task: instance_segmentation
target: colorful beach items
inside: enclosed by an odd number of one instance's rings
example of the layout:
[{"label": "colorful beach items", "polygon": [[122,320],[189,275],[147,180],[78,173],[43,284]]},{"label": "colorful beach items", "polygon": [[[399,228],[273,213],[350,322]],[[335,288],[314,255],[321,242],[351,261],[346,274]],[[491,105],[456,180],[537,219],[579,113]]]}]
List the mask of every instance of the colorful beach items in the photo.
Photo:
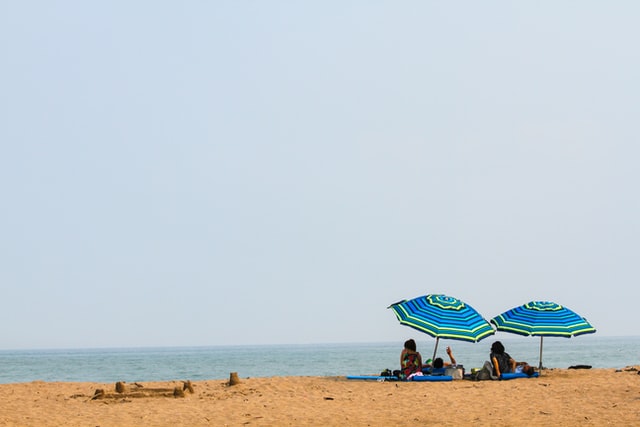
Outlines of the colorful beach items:
[{"label": "colorful beach items", "polygon": [[434,360],[437,350],[439,338],[476,342],[496,333],[490,323],[469,305],[458,299],[450,296],[439,294],[429,294],[408,300],[404,300],[393,304],[388,307],[392,309],[400,323],[418,330],[436,338],[436,343],[433,356]]},{"label": "colorful beach items", "polygon": [[532,301],[506,311],[490,320],[495,325],[497,330],[527,336],[540,336],[540,355],[539,370],[542,367],[543,336],[564,337],[568,338],[584,334],[595,333],[596,329],[584,318],[567,308],[554,302],[542,301]]}]

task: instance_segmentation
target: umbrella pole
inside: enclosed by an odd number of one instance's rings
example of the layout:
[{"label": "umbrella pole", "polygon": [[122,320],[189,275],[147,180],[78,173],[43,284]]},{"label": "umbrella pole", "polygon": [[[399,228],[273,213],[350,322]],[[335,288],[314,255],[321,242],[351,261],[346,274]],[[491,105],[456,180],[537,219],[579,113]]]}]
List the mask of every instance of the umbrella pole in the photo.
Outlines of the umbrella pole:
[{"label": "umbrella pole", "polygon": [[435,360],[438,346],[439,341],[439,337],[436,337],[436,342],[433,355],[432,360],[432,361]]},{"label": "umbrella pole", "polygon": [[539,370],[542,370],[542,360],[543,342],[543,336],[540,336],[540,346],[539,363]]}]

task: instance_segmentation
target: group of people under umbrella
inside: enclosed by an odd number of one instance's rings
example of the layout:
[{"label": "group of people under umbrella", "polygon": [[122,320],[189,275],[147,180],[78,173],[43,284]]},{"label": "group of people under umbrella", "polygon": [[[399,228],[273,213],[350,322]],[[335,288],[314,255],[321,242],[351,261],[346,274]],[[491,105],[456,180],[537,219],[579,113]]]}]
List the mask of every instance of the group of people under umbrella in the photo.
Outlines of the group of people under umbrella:
[{"label": "group of people under umbrella", "polygon": [[[440,294],[431,294],[397,302],[388,307],[392,309],[401,324],[414,328],[436,338],[436,342],[432,358],[439,366],[443,361],[435,358],[440,338],[476,342],[493,335],[497,330],[526,336],[540,336],[540,348],[539,369],[542,369],[543,336],[569,337],[596,332],[595,328],[585,319],[566,307],[553,302],[543,301],[532,301],[499,314],[488,321],[469,305],[456,298]],[[527,364],[518,365],[505,351],[504,347],[499,341],[492,346],[491,357],[492,374],[500,378],[501,373],[524,369],[526,373],[531,373],[534,369]],[[408,340],[400,358],[416,349],[406,348],[416,345]],[[455,359],[447,346],[447,353],[455,366]],[[416,364],[415,359],[411,363]]]}]

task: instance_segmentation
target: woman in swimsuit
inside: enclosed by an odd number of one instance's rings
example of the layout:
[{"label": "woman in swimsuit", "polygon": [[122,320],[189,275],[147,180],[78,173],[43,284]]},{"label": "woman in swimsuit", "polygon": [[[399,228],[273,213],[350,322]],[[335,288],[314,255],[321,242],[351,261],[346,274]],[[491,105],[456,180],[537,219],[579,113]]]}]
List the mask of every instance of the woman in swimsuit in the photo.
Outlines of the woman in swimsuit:
[{"label": "woman in swimsuit", "polygon": [[408,379],[415,375],[422,375],[422,359],[420,354],[417,350],[415,341],[413,339],[409,339],[404,343],[404,347],[400,355],[401,371],[401,377],[404,379]]}]

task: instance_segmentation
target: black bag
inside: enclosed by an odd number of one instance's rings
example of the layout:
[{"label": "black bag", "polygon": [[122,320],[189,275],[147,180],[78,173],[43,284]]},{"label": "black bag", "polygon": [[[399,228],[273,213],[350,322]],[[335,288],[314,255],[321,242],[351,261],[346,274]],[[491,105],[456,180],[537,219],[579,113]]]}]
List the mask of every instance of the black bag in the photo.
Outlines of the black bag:
[{"label": "black bag", "polygon": [[380,376],[387,377],[393,376],[392,370],[386,369],[385,370],[381,372]]}]

